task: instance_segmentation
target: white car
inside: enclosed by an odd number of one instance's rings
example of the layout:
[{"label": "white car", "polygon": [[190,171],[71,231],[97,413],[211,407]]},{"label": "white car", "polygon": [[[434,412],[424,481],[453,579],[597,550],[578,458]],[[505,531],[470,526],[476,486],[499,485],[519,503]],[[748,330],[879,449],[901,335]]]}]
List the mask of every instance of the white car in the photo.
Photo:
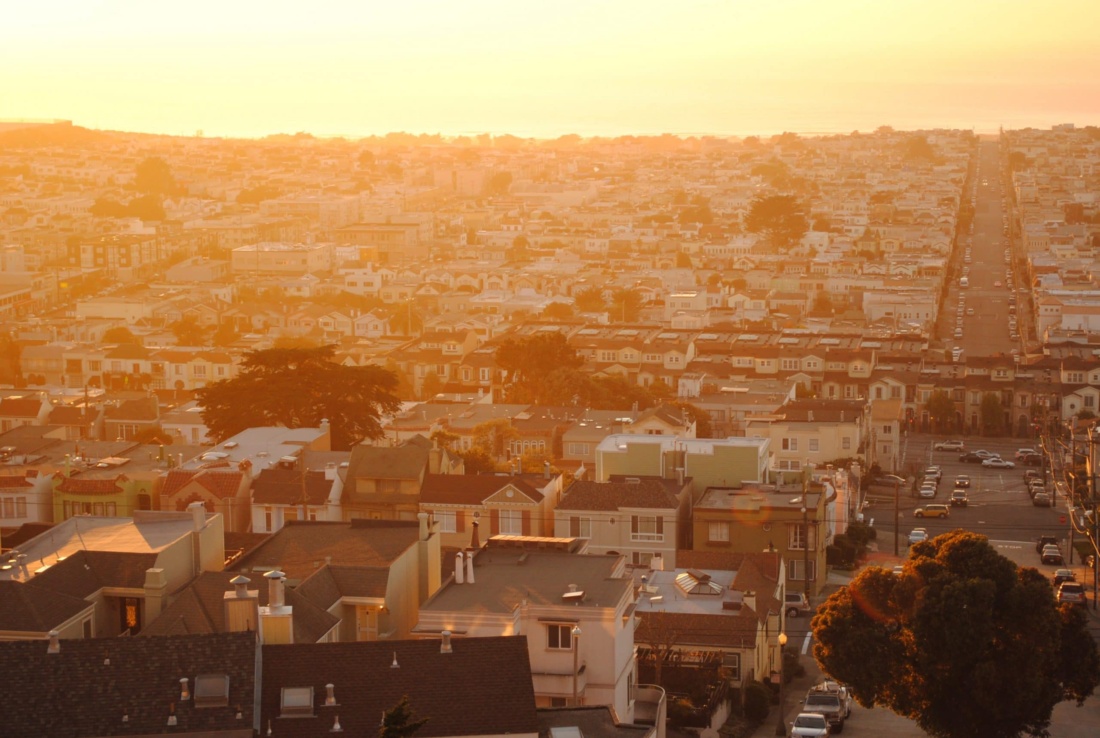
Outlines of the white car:
[{"label": "white car", "polygon": [[964,449],[964,443],[960,440],[948,440],[946,441],[936,442],[933,446],[934,450],[953,451],[960,451]]},{"label": "white car", "polygon": [[990,468],[1011,469],[1015,468],[1014,462],[1009,461],[998,458],[989,458],[982,461],[982,466]]},{"label": "white car", "polygon": [[825,716],[819,713],[799,713],[795,720],[791,724],[792,727],[790,735],[793,738],[816,738],[830,735],[830,728]]},{"label": "white car", "polygon": [[1024,457],[1028,455],[1038,453],[1035,449],[1027,448],[1020,448],[1015,452],[1014,456],[1015,460],[1019,461]]},{"label": "white car", "polygon": [[926,529],[922,528],[915,528],[910,533],[908,537],[908,541],[910,545],[928,540],[928,534]]}]

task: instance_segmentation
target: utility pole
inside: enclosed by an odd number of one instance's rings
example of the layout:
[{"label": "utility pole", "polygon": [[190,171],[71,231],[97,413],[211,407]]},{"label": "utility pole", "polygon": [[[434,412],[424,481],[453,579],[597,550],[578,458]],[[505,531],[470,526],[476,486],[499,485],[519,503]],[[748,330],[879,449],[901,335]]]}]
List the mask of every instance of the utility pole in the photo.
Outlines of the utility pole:
[{"label": "utility pole", "polygon": [[809,518],[807,494],[808,490],[808,469],[804,467],[802,478],[802,504],[804,545],[804,594],[807,602],[809,602],[810,595],[809,560]]},{"label": "utility pole", "polygon": [[894,553],[895,557],[899,557],[899,508],[900,482],[895,479],[895,495],[894,518]]}]

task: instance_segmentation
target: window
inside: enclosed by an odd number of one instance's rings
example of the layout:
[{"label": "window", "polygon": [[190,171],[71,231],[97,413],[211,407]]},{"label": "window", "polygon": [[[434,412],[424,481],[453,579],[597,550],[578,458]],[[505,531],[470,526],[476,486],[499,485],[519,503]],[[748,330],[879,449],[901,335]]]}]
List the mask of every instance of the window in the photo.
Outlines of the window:
[{"label": "window", "polygon": [[105,512],[106,516],[111,517],[117,516],[117,506],[115,502],[107,502],[105,505]]},{"label": "window", "polygon": [[228,705],[229,683],[229,676],[224,674],[202,674],[195,677],[194,701],[195,707],[215,707]]},{"label": "window", "polygon": [[787,437],[781,439],[781,446],[782,450],[787,451],[798,451],[798,438],[785,438]]},{"label": "window", "polygon": [[87,639],[93,637],[93,621],[91,617],[82,620],[82,630],[83,638]]},{"label": "window", "polygon": [[588,443],[569,442],[568,446],[568,455],[575,456],[586,456],[590,454],[590,447]]},{"label": "window", "polygon": [[433,513],[435,519],[439,524],[439,531],[442,533],[456,533],[456,517],[454,511],[444,511],[440,510]]},{"label": "window", "polygon": [[812,438],[808,440],[809,446],[809,452],[817,452],[819,449],[819,438]]},{"label": "window", "polygon": [[264,507],[264,517],[265,521],[264,532],[274,532],[273,523],[273,511],[272,507]]},{"label": "window", "polygon": [[2,498],[2,506],[0,506],[0,518],[15,518],[15,503],[14,498],[8,497]]},{"label": "window", "polygon": [[631,538],[635,541],[663,541],[663,518],[655,516],[632,516],[631,521]]},{"label": "window", "polygon": [[591,538],[591,518],[576,516],[571,516],[569,520],[570,524],[570,536],[576,538]]},{"label": "window", "polygon": [[[807,525],[800,523],[796,524],[788,524],[788,548],[792,550],[804,550],[806,547],[806,535]],[[809,529],[809,549],[814,550],[816,546],[816,530],[812,525]]]},{"label": "window", "polygon": [[842,437],[842,450],[851,450],[851,437]]},{"label": "window", "polygon": [[562,650],[571,651],[573,648],[572,632],[573,625],[569,624],[547,624],[547,648],[553,650]]},{"label": "window", "polygon": [[882,428],[882,434],[885,435],[892,435],[892,426],[888,425],[883,425]]},{"label": "window", "polygon": [[723,661],[722,666],[730,671],[730,678],[735,681],[740,681],[740,654],[727,652],[723,654]]},{"label": "window", "polygon": [[816,562],[812,559],[808,561],[797,558],[793,558],[788,561],[788,579],[795,581],[805,581],[806,578],[803,573],[808,565],[809,579],[811,581],[816,580]]},{"label": "window", "polygon": [[787,370],[797,370],[800,368],[798,359],[784,358],[781,362],[782,369]]},{"label": "window", "polygon": [[499,513],[499,533],[503,535],[522,535],[522,513],[517,510],[501,510]]},{"label": "window", "polygon": [[632,552],[632,559],[631,563],[635,566],[649,568],[653,557],[655,554],[648,552]]},{"label": "window", "polygon": [[730,531],[728,522],[708,522],[708,540],[711,542],[728,543],[730,539]]},{"label": "window", "polygon": [[312,716],[313,691],[312,687],[285,687],[281,689],[280,717]]}]

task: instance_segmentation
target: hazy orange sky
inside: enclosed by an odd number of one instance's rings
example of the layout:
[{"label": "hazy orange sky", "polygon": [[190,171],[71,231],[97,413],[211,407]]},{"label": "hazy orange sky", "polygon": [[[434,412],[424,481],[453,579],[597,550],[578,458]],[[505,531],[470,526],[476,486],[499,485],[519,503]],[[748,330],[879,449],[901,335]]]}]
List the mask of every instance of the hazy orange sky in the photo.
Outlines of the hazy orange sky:
[{"label": "hazy orange sky", "polygon": [[276,132],[357,135],[398,131],[453,134],[486,132],[536,136],[588,134],[844,132],[887,124],[899,128],[942,126],[976,128],[1100,124],[1100,0],[579,0],[505,0],[211,1],[37,0],[0,3],[0,118],[63,118],[88,127],[183,134],[258,136]]}]

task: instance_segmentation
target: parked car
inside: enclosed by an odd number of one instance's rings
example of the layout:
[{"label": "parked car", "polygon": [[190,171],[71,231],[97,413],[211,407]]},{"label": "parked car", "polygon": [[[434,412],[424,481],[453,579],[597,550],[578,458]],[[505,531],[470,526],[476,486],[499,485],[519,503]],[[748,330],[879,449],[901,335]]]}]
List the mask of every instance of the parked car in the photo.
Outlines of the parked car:
[{"label": "parked car", "polygon": [[1074,573],[1068,569],[1056,569],[1053,579],[1053,582],[1055,590],[1064,582],[1071,581],[1076,581]]},{"label": "parked car", "polygon": [[790,737],[795,738],[817,738],[830,735],[832,731],[826,717],[820,713],[803,712],[798,714],[792,723]]},{"label": "parked car", "polygon": [[932,503],[915,509],[913,515],[917,518],[946,518],[950,517],[950,513],[949,506],[945,504],[938,504]]},{"label": "parked car", "polygon": [[845,709],[844,717],[847,719],[851,716],[852,705],[854,700],[849,689],[844,685],[834,680],[826,679],[812,688],[813,691],[826,692],[836,694],[840,697],[842,705]]},{"label": "parked car", "polygon": [[1029,469],[1024,472],[1023,477],[1025,482],[1029,482],[1034,479],[1042,480],[1043,476],[1042,472],[1037,470]]},{"label": "parked car", "polygon": [[969,476],[965,474],[956,475],[954,482],[954,488],[970,488],[971,484],[971,481]]},{"label": "parked car", "polygon": [[1051,507],[1053,504],[1051,496],[1045,492],[1036,492],[1032,498],[1033,505],[1039,507]]},{"label": "parked car", "polygon": [[809,689],[803,702],[805,711],[823,714],[834,734],[843,732],[845,717],[845,708],[839,695],[828,692],[823,692]]},{"label": "parked car", "polygon": [[952,493],[950,499],[951,506],[968,507],[968,497],[966,491],[963,489],[955,489]]},{"label": "parked car", "polygon": [[980,463],[987,457],[981,455],[974,451],[972,451],[961,455],[958,457],[958,461],[966,463]]},{"label": "parked car", "polygon": [[1083,585],[1075,581],[1066,581],[1058,586],[1057,595],[1057,601],[1060,603],[1067,602],[1080,605],[1087,605],[1087,596]]},{"label": "parked car", "polygon": [[1035,549],[1037,553],[1041,553],[1044,548],[1048,546],[1058,546],[1058,538],[1055,536],[1045,535],[1038,538]]},{"label": "parked car", "polygon": [[934,450],[943,451],[962,451],[964,448],[964,443],[960,440],[947,440],[934,443],[933,448]]},{"label": "parked car", "polygon": [[925,481],[921,486],[918,493],[920,498],[931,499],[936,497],[937,489],[933,481]]},{"label": "parked car", "polygon": [[1036,453],[1028,454],[1021,458],[1021,463],[1026,466],[1038,467],[1042,466],[1044,459],[1042,454]]},{"label": "parked car", "polygon": [[1061,566],[1065,564],[1064,559],[1060,550],[1057,546],[1051,545],[1043,548],[1041,555],[1041,563],[1049,565],[1056,565]]},{"label": "parked car", "polygon": [[785,609],[788,617],[796,617],[812,613],[812,608],[806,597],[805,593],[800,592],[796,593],[789,592],[785,594]]},{"label": "parked car", "polygon": [[1014,459],[1018,461],[1028,454],[1034,454],[1038,452],[1034,449],[1030,448],[1021,448],[1016,451],[1014,455]]},{"label": "parked car", "polygon": [[938,484],[942,478],[942,471],[941,467],[937,465],[926,467],[924,474],[925,478],[934,478],[937,484]]},{"label": "parked car", "polygon": [[922,528],[914,528],[910,533],[908,537],[908,541],[910,545],[928,540],[928,534],[926,529]]},{"label": "parked car", "polygon": [[1016,468],[1014,462],[1008,461],[995,457],[993,458],[988,458],[982,461],[982,466],[987,468],[1010,469]]}]

